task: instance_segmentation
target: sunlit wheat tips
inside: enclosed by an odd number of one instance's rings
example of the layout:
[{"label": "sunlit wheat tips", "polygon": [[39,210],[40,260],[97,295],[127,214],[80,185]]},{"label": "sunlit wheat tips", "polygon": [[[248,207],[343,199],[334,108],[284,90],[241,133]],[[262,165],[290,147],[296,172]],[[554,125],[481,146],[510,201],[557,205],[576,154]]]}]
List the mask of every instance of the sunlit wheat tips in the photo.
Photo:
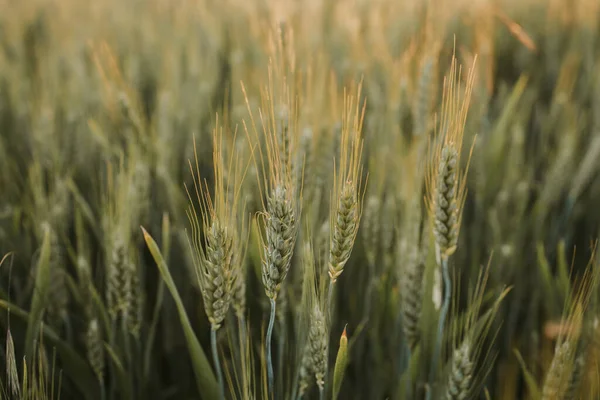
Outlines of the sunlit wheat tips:
[{"label": "sunlit wheat tips", "polygon": [[205,179],[200,175],[199,156],[195,140],[194,143],[194,162],[188,161],[193,181],[193,188],[186,187],[189,204],[187,213],[191,228],[189,239],[193,251],[195,268],[205,305],[205,311],[214,331],[222,325],[233,300],[240,313],[245,305],[244,275],[241,270],[244,260],[247,241],[247,226],[243,207],[239,207],[243,181],[247,170],[236,145],[236,133],[221,125],[217,116],[212,134],[212,154],[214,181],[214,189],[210,190]]},{"label": "sunlit wheat tips", "polygon": [[348,95],[344,96],[344,115],[341,133],[339,168],[336,163],[336,172],[334,182],[334,191],[331,202],[330,226],[331,232],[328,267],[331,284],[335,283],[343,271],[345,265],[350,257],[358,231],[362,210],[362,198],[364,194],[361,159],[363,144],[361,134],[366,102],[361,109],[359,102],[361,89],[359,84],[357,96]]},{"label": "sunlit wheat tips", "polygon": [[226,396],[217,346],[217,332],[224,322],[232,302],[236,280],[240,278],[241,254],[233,254],[240,248],[235,243],[239,239],[236,235],[238,227],[237,208],[241,184],[239,162],[233,162],[237,155],[233,151],[225,162],[223,148],[224,144],[223,129],[219,127],[218,120],[213,131],[213,158],[214,190],[212,198],[206,182],[201,177],[196,143],[194,140],[194,150],[195,164],[189,161],[190,171],[193,178],[193,188],[201,211],[197,211],[194,199],[190,190],[186,187],[189,203],[187,213],[191,228],[191,234],[188,238],[192,249],[195,269],[207,317],[211,325],[211,345],[213,360],[222,399]]},{"label": "sunlit wheat tips", "polygon": [[453,58],[449,73],[444,80],[443,95],[440,121],[436,137],[432,138],[433,143],[430,147],[430,155],[426,175],[426,200],[436,244],[438,254],[440,258],[447,258],[455,252],[457,245],[463,207],[466,196],[466,177],[468,166],[462,171],[461,166],[461,155],[464,132],[474,80],[473,67],[468,75],[464,92],[461,90],[461,70],[457,65],[456,58]]}]

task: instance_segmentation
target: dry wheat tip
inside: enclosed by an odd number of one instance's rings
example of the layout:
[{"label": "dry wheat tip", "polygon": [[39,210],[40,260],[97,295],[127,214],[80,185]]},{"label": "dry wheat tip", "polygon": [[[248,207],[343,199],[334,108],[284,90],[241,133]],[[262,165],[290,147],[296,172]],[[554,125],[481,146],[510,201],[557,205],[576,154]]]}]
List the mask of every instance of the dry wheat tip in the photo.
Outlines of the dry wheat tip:
[{"label": "dry wheat tip", "polygon": [[200,283],[202,295],[204,300],[205,310],[213,330],[219,329],[230,307],[235,276],[235,272],[232,267],[233,240],[226,227],[215,220],[205,234],[206,245],[205,254],[200,273]]},{"label": "dry wheat tip", "polygon": [[297,230],[297,226],[296,211],[294,205],[288,195],[287,190],[284,185],[277,185],[267,200],[267,211],[264,216],[265,220],[265,234],[264,257],[262,265],[262,279],[266,294],[271,299],[275,300],[283,282],[287,275],[290,267],[293,254]]}]

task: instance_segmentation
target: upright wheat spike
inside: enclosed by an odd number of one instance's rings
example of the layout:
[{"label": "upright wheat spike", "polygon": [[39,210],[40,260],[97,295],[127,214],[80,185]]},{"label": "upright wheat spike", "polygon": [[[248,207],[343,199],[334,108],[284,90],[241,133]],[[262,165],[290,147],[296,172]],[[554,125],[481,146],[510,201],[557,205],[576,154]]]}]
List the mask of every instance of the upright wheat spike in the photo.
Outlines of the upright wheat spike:
[{"label": "upright wheat spike", "polygon": [[452,358],[452,366],[447,386],[445,398],[448,400],[466,400],[469,396],[473,374],[474,365],[471,359],[471,344],[467,338],[459,348],[454,351]]},{"label": "upright wheat spike", "polygon": [[359,84],[356,98],[350,95],[344,95],[344,115],[341,133],[340,154],[339,167],[336,166],[334,185],[334,191],[332,195],[330,221],[331,236],[329,254],[329,269],[330,283],[328,296],[331,301],[333,286],[341,274],[351,254],[358,230],[362,211],[363,182],[361,161],[363,144],[361,135],[366,103],[360,108],[361,86]]},{"label": "upright wheat spike", "polygon": [[[266,357],[269,398],[274,397],[274,383],[271,344],[276,312],[276,302],[278,294],[290,268],[298,233],[302,201],[302,187],[297,186],[302,180],[295,176],[292,164],[297,155],[297,97],[285,78],[287,71],[273,71],[279,67],[272,62],[269,66],[269,84],[261,97],[263,102],[260,112],[261,134],[257,128],[245,88],[242,87],[249,112],[251,125],[257,142],[264,145],[257,147],[259,155],[259,168],[263,171],[258,183],[263,209],[261,220],[264,230],[262,258],[262,281],[271,309],[266,335]],[[276,113],[275,108],[285,111],[285,129],[281,129],[281,114]],[[244,123],[247,134],[250,128]]]},{"label": "upright wheat spike", "polygon": [[466,175],[468,167],[460,173],[460,158],[465,125],[470,103],[470,99],[474,82],[474,67],[469,72],[465,89],[463,94],[460,90],[461,76],[461,69],[457,67],[457,59],[453,56],[449,73],[444,80],[440,127],[438,135],[434,138],[437,142],[432,149],[426,176],[426,201],[436,245],[436,257],[441,265],[444,287],[444,297],[439,319],[436,344],[431,365],[430,380],[434,377],[440,355],[445,322],[450,303],[451,293],[451,284],[448,259],[456,250],[463,207],[466,196]]},{"label": "upright wheat spike", "polygon": [[281,186],[276,186],[272,195],[268,198],[267,207],[267,213],[265,216],[266,230],[265,228],[266,244],[264,251],[264,259],[262,273],[262,279],[268,299],[275,300],[283,282],[287,276],[291,263],[297,232],[297,220],[293,202],[289,197],[288,193],[285,187]]},{"label": "upright wheat spike", "polygon": [[[242,259],[240,254],[234,255],[234,251],[239,250],[236,246],[236,233],[238,229],[237,206],[241,184],[238,180],[240,163],[233,163],[235,156],[232,152],[226,165],[223,154],[223,130],[219,128],[217,119],[217,127],[213,131],[213,169],[215,176],[214,201],[210,195],[206,182],[202,182],[196,145],[194,141],[195,166],[189,161],[190,170],[193,178],[195,195],[200,205],[200,216],[198,213],[190,191],[186,186],[190,205],[187,212],[192,232],[189,238],[193,251],[195,268],[204,303],[204,308],[211,326],[211,343],[213,360],[221,392],[221,398],[225,399],[225,392],[222,373],[217,350],[217,332],[222,325],[232,302],[236,280],[240,275],[239,269],[240,263],[234,261]],[[225,172],[229,173],[228,183],[234,185],[232,195],[225,183]],[[234,203],[230,204],[232,197]]]}]

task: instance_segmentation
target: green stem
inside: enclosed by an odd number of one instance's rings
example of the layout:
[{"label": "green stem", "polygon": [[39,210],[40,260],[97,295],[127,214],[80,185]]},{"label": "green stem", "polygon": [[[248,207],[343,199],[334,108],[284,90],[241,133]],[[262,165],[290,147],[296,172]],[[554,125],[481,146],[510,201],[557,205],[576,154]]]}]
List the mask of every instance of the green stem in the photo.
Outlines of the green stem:
[{"label": "green stem", "polygon": [[[287,333],[286,330],[286,326],[285,321],[280,321],[280,328],[278,344],[279,344],[278,349],[279,354],[278,355],[278,372],[279,376],[283,376],[283,371],[285,343]],[[283,379],[280,379],[280,385],[279,389],[282,390],[283,388],[281,387],[283,383]]]},{"label": "green stem", "polygon": [[270,299],[271,309],[270,317],[266,337],[266,352],[267,366],[268,382],[269,398],[273,398],[274,390],[274,382],[273,371],[272,358],[271,343],[275,317],[276,307],[276,303],[274,299]]},{"label": "green stem", "polygon": [[221,368],[218,356],[217,345],[217,329],[212,328],[211,331],[211,342],[213,361],[214,363],[220,391],[220,399],[223,400],[225,399],[224,386]]},{"label": "green stem", "polygon": [[448,265],[448,257],[442,257],[442,267],[443,283],[444,297],[438,323],[437,335],[430,373],[430,387],[427,393],[427,400],[431,399],[434,378],[437,370],[437,365],[439,361],[443,339],[443,337],[445,322],[447,316],[450,303],[451,293],[451,283]]},{"label": "green stem", "polygon": [[327,319],[331,320],[333,317],[333,303],[332,305],[333,297],[334,285],[334,281],[330,279],[329,287],[328,292],[328,302],[329,318]]},{"label": "green stem", "polygon": [[242,394],[246,394],[246,391],[248,387],[248,383],[247,379],[248,375],[246,369],[247,366],[246,361],[246,349],[245,344],[247,339],[246,336],[246,322],[243,314],[238,316],[239,334],[239,347],[240,367],[240,371],[242,371],[242,386],[243,384]]},{"label": "green stem", "polygon": [[319,398],[320,400],[324,400],[325,398],[325,390],[323,388],[319,388]]}]

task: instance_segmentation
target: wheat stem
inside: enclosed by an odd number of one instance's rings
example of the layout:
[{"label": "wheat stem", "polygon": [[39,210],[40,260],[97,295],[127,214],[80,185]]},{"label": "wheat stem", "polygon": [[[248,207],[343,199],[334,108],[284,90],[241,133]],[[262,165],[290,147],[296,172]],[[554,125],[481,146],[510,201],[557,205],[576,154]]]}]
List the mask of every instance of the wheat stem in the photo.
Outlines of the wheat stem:
[{"label": "wheat stem", "polygon": [[[445,322],[449,307],[451,295],[451,283],[448,265],[448,257],[443,257],[441,262],[444,285],[444,297],[438,323],[437,335],[430,372],[430,382],[432,385],[436,372],[438,363],[440,358]],[[430,400],[432,391],[429,391],[427,395],[427,400]]]},{"label": "wheat stem", "polygon": [[218,356],[217,343],[217,329],[212,328],[211,331],[211,344],[213,360],[215,367],[217,377],[219,386],[220,394],[220,399],[223,400],[225,399],[225,395],[223,379],[221,368]]},{"label": "wheat stem", "polygon": [[269,398],[273,398],[274,386],[274,381],[272,359],[272,351],[271,346],[273,329],[274,325],[276,308],[276,303],[274,298],[270,298],[271,310],[270,316],[269,323],[266,335],[266,350],[267,366],[268,382]]}]

